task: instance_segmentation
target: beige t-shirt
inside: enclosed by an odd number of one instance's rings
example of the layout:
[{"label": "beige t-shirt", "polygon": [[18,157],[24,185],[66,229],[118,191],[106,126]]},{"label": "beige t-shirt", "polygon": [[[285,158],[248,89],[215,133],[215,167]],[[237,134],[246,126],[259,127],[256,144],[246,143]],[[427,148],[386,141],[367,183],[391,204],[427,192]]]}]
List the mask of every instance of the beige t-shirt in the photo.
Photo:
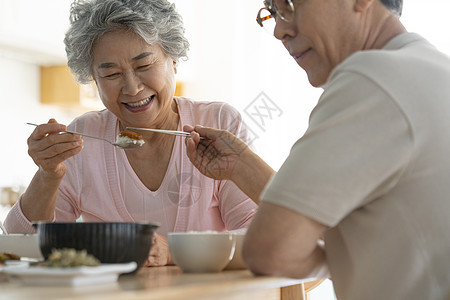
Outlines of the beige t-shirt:
[{"label": "beige t-shirt", "polygon": [[384,49],[359,52],[348,58],[333,70],[317,105],[311,115],[309,127],[304,136],[295,143],[288,158],[265,190],[261,200],[289,208],[310,217],[330,227],[325,236],[326,254],[337,297],[344,300],[395,299],[446,299],[450,292],[450,59],[416,34],[404,33],[391,40]]}]

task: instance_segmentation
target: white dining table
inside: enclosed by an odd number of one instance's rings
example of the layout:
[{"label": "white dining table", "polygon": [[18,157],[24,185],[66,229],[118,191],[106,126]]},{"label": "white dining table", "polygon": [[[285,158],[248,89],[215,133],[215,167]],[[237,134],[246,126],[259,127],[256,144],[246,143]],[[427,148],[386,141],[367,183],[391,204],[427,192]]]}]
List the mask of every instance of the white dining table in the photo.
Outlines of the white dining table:
[{"label": "white dining table", "polygon": [[254,276],[249,270],[229,270],[216,273],[184,273],[176,266],[165,266],[161,267],[141,268],[135,275],[121,275],[117,281],[107,283],[74,287],[68,286],[46,285],[39,286],[25,285],[20,279],[8,278],[0,278],[0,299],[10,300],[21,299],[56,299],[97,300],[105,299],[112,300],[116,299],[139,300],[143,299],[154,300],[162,300],[166,299],[175,300],[181,299],[186,300],[218,300],[223,299],[244,300],[257,299],[298,300],[305,299],[305,284],[314,284],[318,281],[292,279],[267,276]]}]

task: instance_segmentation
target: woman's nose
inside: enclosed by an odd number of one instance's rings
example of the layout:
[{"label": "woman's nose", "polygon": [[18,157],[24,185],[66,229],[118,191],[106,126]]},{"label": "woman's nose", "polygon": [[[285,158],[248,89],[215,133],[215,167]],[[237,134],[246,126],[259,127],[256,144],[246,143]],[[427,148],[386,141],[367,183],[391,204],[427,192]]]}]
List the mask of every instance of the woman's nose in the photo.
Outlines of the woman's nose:
[{"label": "woman's nose", "polygon": [[134,73],[127,73],[129,74],[125,74],[123,83],[122,92],[124,94],[131,95],[135,95],[139,93],[143,88],[143,84],[140,78]]}]

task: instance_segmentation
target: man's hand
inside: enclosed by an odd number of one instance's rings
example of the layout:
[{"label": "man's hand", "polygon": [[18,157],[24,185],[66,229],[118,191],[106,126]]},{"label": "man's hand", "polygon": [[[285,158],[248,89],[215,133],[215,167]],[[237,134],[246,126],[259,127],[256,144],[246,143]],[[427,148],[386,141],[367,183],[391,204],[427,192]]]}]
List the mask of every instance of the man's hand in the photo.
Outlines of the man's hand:
[{"label": "man's hand", "polygon": [[[214,179],[220,180],[223,179],[231,179],[233,175],[233,172],[241,154],[249,147],[241,140],[228,131],[215,129],[196,125],[198,126],[193,127],[186,124],[183,129],[188,132],[191,132],[192,138],[186,138],[187,155],[196,168],[203,174]],[[207,138],[205,139],[200,139],[200,136]]]}]

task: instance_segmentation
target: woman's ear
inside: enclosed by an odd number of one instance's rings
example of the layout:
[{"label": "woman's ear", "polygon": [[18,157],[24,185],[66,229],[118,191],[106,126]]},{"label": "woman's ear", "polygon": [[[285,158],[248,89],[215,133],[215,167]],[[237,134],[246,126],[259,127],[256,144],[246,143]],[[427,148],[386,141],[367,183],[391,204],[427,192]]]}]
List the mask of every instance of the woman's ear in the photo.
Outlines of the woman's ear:
[{"label": "woman's ear", "polygon": [[[354,6],[354,10],[357,12],[363,12],[365,11],[373,4],[374,0],[355,0]],[[375,0],[378,1],[380,0]]]}]

